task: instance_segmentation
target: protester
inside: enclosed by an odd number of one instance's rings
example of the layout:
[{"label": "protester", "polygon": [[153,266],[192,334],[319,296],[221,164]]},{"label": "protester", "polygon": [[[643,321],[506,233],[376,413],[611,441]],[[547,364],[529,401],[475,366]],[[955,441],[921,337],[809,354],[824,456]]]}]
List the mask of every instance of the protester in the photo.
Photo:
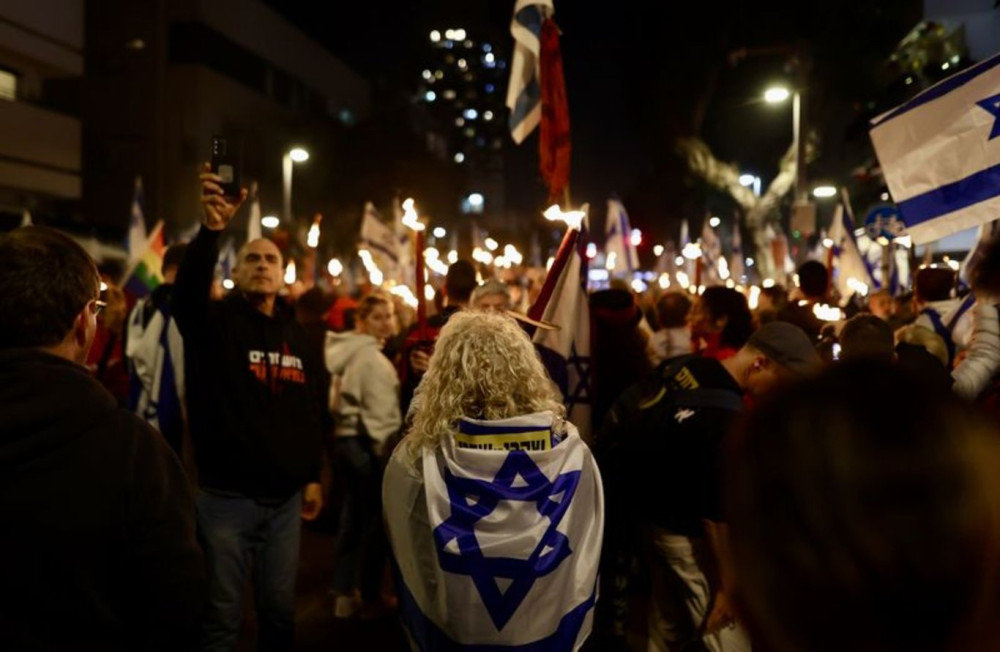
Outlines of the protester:
[{"label": "protester", "polygon": [[429,360],[437,334],[451,316],[469,305],[472,292],[478,285],[475,267],[468,260],[460,259],[448,267],[443,288],[444,301],[442,310],[428,319],[424,341],[416,341],[419,324],[414,324],[407,335],[408,342],[404,345],[400,361],[401,369],[401,386],[400,397],[402,414],[407,415],[415,390],[428,366]]},{"label": "protester", "polygon": [[883,289],[872,293],[869,297],[868,304],[869,312],[876,317],[884,321],[889,322],[893,317],[895,305],[891,293],[887,290]]},{"label": "protester", "polygon": [[482,310],[486,310],[507,311],[512,309],[511,293],[508,285],[500,280],[489,280],[478,286],[473,290],[470,303],[472,308]]},{"label": "protester", "polygon": [[824,324],[814,313],[815,305],[828,303],[829,285],[829,272],[823,264],[814,260],[809,260],[798,267],[797,274],[799,279],[797,296],[791,297],[787,306],[778,313],[778,319],[798,326],[814,341],[819,338]]},{"label": "protester", "polygon": [[221,179],[205,166],[202,176],[203,225],[190,244],[174,286],[172,309],[185,343],[185,368],[191,433],[199,476],[198,523],[211,571],[207,611],[201,643],[204,650],[231,650],[236,643],[243,614],[242,605],[246,581],[251,577],[251,558],[258,628],[258,649],[289,649],[293,646],[295,581],[299,550],[300,518],[315,519],[322,505],[322,490],[318,483],[321,448],[320,416],[325,388],[319,385],[319,362],[309,357],[305,334],[282,299],[277,296],[283,285],[282,255],[274,243],[265,239],[251,240],[239,251],[234,276],[237,289],[216,303],[209,298],[219,239],[246,197],[226,198],[220,186]]},{"label": "protester", "polygon": [[659,327],[654,333],[650,340],[650,351],[651,363],[655,366],[666,360],[692,352],[691,341],[691,334],[687,327],[687,316],[691,309],[692,303],[687,294],[680,292],[667,292],[662,295],[656,303],[656,316]]},{"label": "protester", "polygon": [[957,274],[949,268],[926,267],[919,269],[915,276],[913,310],[916,316],[914,323],[918,326],[931,330],[944,341],[948,357],[946,366],[950,369],[959,353],[968,345],[972,330],[971,314],[968,310],[972,304],[971,300],[966,306],[962,298],[954,298],[954,287]]},{"label": "protester", "polygon": [[841,351],[839,359],[844,362],[864,359],[869,360],[877,360],[887,364],[891,363],[896,359],[894,334],[886,321],[880,317],[870,314],[861,314],[853,317],[844,324],[839,335],[839,342]]},{"label": "protester", "polygon": [[530,341],[514,320],[501,314],[470,311],[454,315],[443,329],[423,383],[418,390],[414,425],[389,462],[383,488],[388,533],[399,568],[399,591],[403,621],[414,647],[423,650],[456,649],[467,644],[492,649],[526,646],[531,649],[577,650],[590,633],[603,526],[604,508],[599,475],[589,450],[572,424],[564,420],[564,408]]},{"label": "protester", "polygon": [[959,396],[971,400],[976,398],[988,387],[1000,368],[1000,317],[997,306],[1000,295],[1000,240],[993,239],[981,250],[979,260],[971,269],[971,284],[976,300],[971,309],[973,316],[973,332],[967,353],[953,371],[954,384],[953,389]]},{"label": "protester", "polygon": [[[719,551],[725,548],[725,528],[720,497],[722,442],[743,403],[743,394],[755,400],[772,389],[777,383],[813,372],[820,361],[808,337],[796,326],[776,321],[760,328],[737,353],[721,361],[704,356],[684,356],[663,367],[619,398],[609,415],[596,445],[608,496],[610,546],[620,549],[604,559],[612,563],[630,548],[640,548],[651,586],[648,621],[648,651],[702,649],[729,651],[749,649],[745,632],[736,625],[728,596],[719,583]],[[635,496],[655,496],[655,500],[636,500]],[[622,570],[605,568],[606,573]]]},{"label": "protester", "polygon": [[762,287],[758,299],[758,306],[755,313],[755,320],[758,327],[764,324],[777,320],[780,313],[785,310],[788,304],[788,294],[786,288],[782,285],[776,284],[769,287]]},{"label": "protester", "polygon": [[183,340],[171,314],[170,305],[175,279],[186,250],[185,243],[169,246],[164,254],[162,265],[163,283],[154,289],[150,295],[137,302],[129,316],[125,352],[128,359],[131,380],[129,408],[160,431],[177,454],[181,457],[184,434],[184,391]]},{"label": "protester", "polygon": [[721,286],[713,286],[706,289],[694,304],[688,315],[688,322],[695,351],[701,355],[719,360],[723,360],[735,354],[746,342],[753,330],[753,320],[745,297],[735,290]]},{"label": "protester", "polygon": [[95,378],[114,396],[119,406],[128,408],[130,385],[129,370],[125,356],[125,323],[127,315],[126,297],[122,289],[106,276],[102,281],[106,287],[102,294],[107,305],[98,318],[98,328],[86,362],[87,367]]},{"label": "protester", "polygon": [[0,543],[0,650],[66,650],[190,649],[197,639],[197,620],[203,603],[205,577],[202,554],[196,542],[192,496],[179,461],[156,430],[123,408],[82,366],[97,331],[97,317],[104,305],[98,298],[100,281],[95,263],[80,246],[59,232],[41,227],[25,227],[0,237]]},{"label": "protester", "polygon": [[[754,635],[754,646],[776,652],[867,650],[918,650],[932,652],[999,649],[1000,635],[996,622],[1000,560],[1000,512],[996,469],[1000,464],[1000,434],[959,401],[887,366],[871,363],[835,367],[819,378],[802,382],[760,404],[734,438],[726,474],[733,589],[739,610]],[[872,399],[885,408],[872,410]]]},{"label": "protester", "polygon": [[[380,585],[386,560],[385,545],[381,530],[382,447],[400,430],[399,381],[395,369],[381,351],[386,339],[393,334],[394,325],[391,302],[379,293],[363,298],[358,307],[355,333],[328,334],[325,354],[327,367],[332,377],[329,406],[334,422],[333,475],[345,488],[335,553],[333,588],[335,593],[334,615],[339,618],[350,617],[363,608],[366,615],[376,615],[380,604]],[[360,594],[357,577],[360,568]]]},{"label": "protester", "polygon": [[622,392],[649,374],[652,368],[648,353],[648,341],[640,326],[642,315],[630,290],[618,289],[596,291],[588,297],[593,326],[591,365],[593,394],[591,398],[592,432],[596,432],[602,423],[607,411]]}]

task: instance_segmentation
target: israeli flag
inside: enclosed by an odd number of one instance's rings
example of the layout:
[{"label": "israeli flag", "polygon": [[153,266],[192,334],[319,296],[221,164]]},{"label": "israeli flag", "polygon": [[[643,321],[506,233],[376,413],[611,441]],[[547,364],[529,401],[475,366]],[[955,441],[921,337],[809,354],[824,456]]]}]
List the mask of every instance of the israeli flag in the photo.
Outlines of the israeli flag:
[{"label": "israeli flag", "polygon": [[400,446],[387,469],[383,494],[389,537],[400,571],[399,593],[402,618],[414,644],[422,650],[578,650],[591,632],[604,523],[604,503],[599,472],[590,451],[571,424],[557,421],[552,413],[545,412],[501,421],[462,420],[458,433],[435,450],[425,449],[415,469],[408,458],[408,446]]},{"label": "israeli flag", "polygon": [[510,111],[509,126],[514,143],[520,144],[540,122],[541,115],[540,59],[541,53],[540,36],[543,22],[554,13],[553,0],[517,0],[510,28],[514,41],[514,50],[512,59],[506,104]]},{"label": "israeli flag", "polygon": [[1000,216],[1000,117],[1000,55],[996,55],[937,84],[896,109],[873,120],[870,134],[889,189],[900,210],[914,244],[930,242],[955,232],[988,222]]}]

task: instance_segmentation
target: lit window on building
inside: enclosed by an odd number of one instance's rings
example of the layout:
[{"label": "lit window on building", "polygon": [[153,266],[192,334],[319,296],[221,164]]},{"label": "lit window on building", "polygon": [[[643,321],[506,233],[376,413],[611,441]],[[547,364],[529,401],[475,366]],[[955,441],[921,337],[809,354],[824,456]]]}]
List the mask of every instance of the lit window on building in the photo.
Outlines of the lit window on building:
[{"label": "lit window on building", "polygon": [[493,119],[494,115],[492,111],[488,110],[485,110],[483,114],[483,119],[486,121],[490,121]]},{"label": "lit window on building", "polygon": [[492,46],[488,43],[484,43],[482,46],[482,50],[487,53],[491,52],[492,50]]},{"label": "lit window on building", "polygon": [[427,91],[424,97],[425,101],[430,102],[434,102],[436,99],[436,93],[433,91]]},{"label": "lit window on building", "polygon": [[458,127],[462,127],[465,125],[465,121],[463,117],[459,117],[455,119],[455,125]]},{"label": "lit window on building", "polygon": [[464,117],[469,120],[474,120],[478,118],[478,114],[477,110],[473,108],[469,108],[464,111]]},{"label": "lit window on building", "polygon": [[460,164],[464,162],[465,157],[463,153],[459,152],[454,155],[454,162]]},{"label": "lit window on building", "polygon": [[460,70],[466,70],[468,67],[467,61],[463,58],[462,59],[458,59],[457,64]]},{"label": "lit window on building", "polygon": [[422,71],[422,75],[425,80],[430,81],[434,78],[434,74],[429,70],[426,69]]},{"label": "lit window on building", "polygon": [[451,89],[446,89],[442,94],[445,100],[454,100],[456,97],[456,92]]},{"label": "lit window on building", "polygon": [[0,69],[0,99],[12,101],[17,100],[17,83],[18,79],[16,75],[8,71]]},{"label": "lit window on building", "polygon": [[439,70],[438,70],[434,72],[434,77],[439,80],[443,79],[444,75],[443,71]]},{"label": "lit window on building", "polygon": [[471,127],[466,127],[463,132],[465,136],[469,138],[473,138],[475,135],[475,129]]},{"label": "lit window on building", "polygon": [[484,88],[487,93],[492,93],[496,90],[494,84],[490,83],[486,84]]}]

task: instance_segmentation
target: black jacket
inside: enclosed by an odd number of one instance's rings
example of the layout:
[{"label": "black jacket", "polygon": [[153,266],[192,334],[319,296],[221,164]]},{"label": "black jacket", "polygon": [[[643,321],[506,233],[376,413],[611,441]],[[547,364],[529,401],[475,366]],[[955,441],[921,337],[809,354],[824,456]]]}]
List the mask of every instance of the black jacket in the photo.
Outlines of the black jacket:
[{"label": "black jacket", "polygon": [[218,253],[219,233],[202,228],[187,250],[173,290],[173,313],[185,343],[185,383],[191,434],[201,487],[235,493],[263,501],[285,501],[306,483],[318,480],[321,447],[320,398],[323,394],[316,357],[310,352],[303,329],[294,319],[291,309],[279,299],[272,318],[256,309],[236,290],[221,301],[211,301],[209,295]]},{"label": "black jacket", "polygon": [[154,429],[124,409],[118,408],[114,398],[80,366],[50,354],[24,349],[0,349],[0,650],[126,649],[186,649],[185,639],[196,640],[196,624],[204,598],[206,568],[195,535],[193,499],[180,462]]}]

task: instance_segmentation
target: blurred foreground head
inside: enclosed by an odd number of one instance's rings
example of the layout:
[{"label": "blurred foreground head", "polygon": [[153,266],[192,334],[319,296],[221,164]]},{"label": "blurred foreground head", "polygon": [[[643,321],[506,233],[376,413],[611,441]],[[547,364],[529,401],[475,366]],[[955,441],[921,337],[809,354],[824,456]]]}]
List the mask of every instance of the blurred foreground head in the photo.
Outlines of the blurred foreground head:
[{"label": "blurred foreground head", "polygon": [[997,626],[1000,544],[1000,434],[952,395],[923,387],[885,364],[861,363],[835,367],[762,403],[735,434],[730,448],[727,496],[737,601],[745,620],[761,644],[776,651],[925,651],[998,649],[1000,630]]}]

